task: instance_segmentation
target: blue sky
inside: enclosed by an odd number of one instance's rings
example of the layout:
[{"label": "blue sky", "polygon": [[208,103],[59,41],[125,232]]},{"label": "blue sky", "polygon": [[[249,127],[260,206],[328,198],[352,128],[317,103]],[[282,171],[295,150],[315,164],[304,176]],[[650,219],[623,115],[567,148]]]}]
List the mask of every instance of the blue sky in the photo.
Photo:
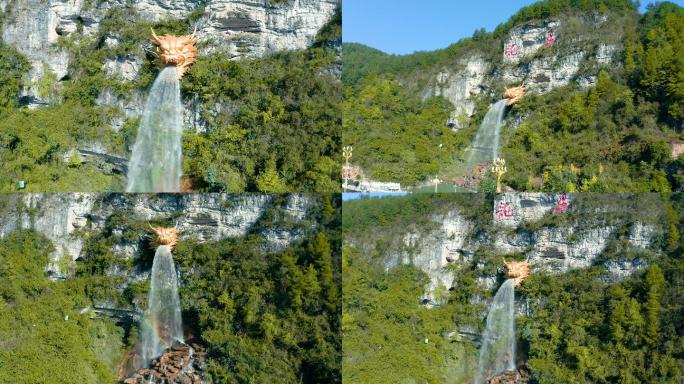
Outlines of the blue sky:
[{"label": "blue sky", "polygon": [[[490,32],[499,24],[505,21],[519,9],[537,1],[531,0],[343,0],[343,42],[358,42],[381,50],[388,53],[405,54],[420,50],[432,50],[446,47],[462,38],[471,36],[476,29],[483,28]],[[641,0],[642,11],[653,1]],[[669,0],[683,6],[684,0]]]}]

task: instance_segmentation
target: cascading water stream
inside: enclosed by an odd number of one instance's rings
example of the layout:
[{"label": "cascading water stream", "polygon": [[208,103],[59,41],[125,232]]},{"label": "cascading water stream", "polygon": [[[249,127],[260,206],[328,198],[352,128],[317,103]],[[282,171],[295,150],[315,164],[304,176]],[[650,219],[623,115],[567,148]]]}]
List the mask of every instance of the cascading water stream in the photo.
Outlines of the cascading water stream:
[{"label": "cascading water stream", "polygon": [[161,245],[156,249],[151,275],[151,287],[148,299],[148,309],[145,320],[142,338],[142,355],[143,361],[146,365],[150,363],[152,359],[158,356],[167,348],[171,347],[175,341],[183,342],[182,322],[178,289],[178,281],[175,267],[170,247],[166,245]]},{"label": "cascading water stream", "polygon": [[485,116],[477,133],[474,141],[471,146],[466,169],[469,170],[473,169],[476,165],[496,159],[498,157],[498,153],[500,130],[506,105],[507,99],[503,99],[490,106]]},{"label": "cascading water stream", "polygon": [[126,192],[180,192],[180,178],[182,174],[182,122],[179,77],[175,66],[167,66],[158,75],[150,91],[140,123],[128,168]]},{"label": "cascading water stream", "polygon": [[508,371],[515,371],[515,337],[514,314],[514,293],[515,279],[507,279],[498,290],[489,309],[485,331],[482,337],[482,341],[475,384],[486,384],[488,379],[495,375]]}]

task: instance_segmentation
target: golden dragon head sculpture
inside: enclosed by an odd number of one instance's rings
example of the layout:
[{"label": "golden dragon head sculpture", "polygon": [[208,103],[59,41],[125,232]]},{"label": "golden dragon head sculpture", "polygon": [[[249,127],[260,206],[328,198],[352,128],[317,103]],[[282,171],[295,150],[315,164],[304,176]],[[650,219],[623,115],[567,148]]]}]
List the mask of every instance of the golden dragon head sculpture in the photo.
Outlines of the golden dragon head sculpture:
[{"label": "golden dragon head sculpture", "polygon": [[196,31],[189,35],[181,36],[167,35],[157,36],[155,32],[151,29],[153,38],[152,41],[157,47],[153,54],[165,65],[175,65],[179,79],[186,73],[188,69],[197,59],[198,52],[195,46],[197,39],[195,35]]},{"label": "golden dragon head sculpture", "polygon": [[517,87],[507,88],[504,93],[503,97],[509,100],[506,103],[507,106],[510,106],[516,103],[526,94],[526,90],[524,86]]},{"label": "golden dragon head sculpture", "polygon": [[527,261],[514,261],[508,262],[504,259],[503,261],[506,269],[505,274],[505,278],[513,278],[515,281],[514,286],[518,286],[528,277],[529,273],[529,265]]},{"label": "golden dragon head sculpture", "polygon": [[172,250],[177,243],[178,239],[178,230],[177,225],[171,228],[159,227],[155,227],[148,223],[148,224],[156,236],[153,239],[153,245],[156,247],[163,245],[167,246]]}]

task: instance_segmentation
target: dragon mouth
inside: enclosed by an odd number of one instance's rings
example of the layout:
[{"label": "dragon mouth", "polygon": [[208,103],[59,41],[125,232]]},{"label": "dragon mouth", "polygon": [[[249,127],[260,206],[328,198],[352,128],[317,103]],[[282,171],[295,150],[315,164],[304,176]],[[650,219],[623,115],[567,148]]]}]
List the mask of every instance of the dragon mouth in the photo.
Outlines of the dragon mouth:
[{"label": "dragon mouth", "polygon": [[163,54],[161,58],[164,63],[169,64],[178,65],[183,63],[184,61],[184,57],[180,55],[172,54]]},{"label": "dragon mouth", "polygon": [[181,78],[190,66],[196,61],[198,52],[195,46],[197,39],[194,31],[192,35],[183,36],[165,35],[161,36],[157,36],[153,29],[152,31],[152,41],[157,47],[153,54],[165,65],[176,65],[179,78]]}]

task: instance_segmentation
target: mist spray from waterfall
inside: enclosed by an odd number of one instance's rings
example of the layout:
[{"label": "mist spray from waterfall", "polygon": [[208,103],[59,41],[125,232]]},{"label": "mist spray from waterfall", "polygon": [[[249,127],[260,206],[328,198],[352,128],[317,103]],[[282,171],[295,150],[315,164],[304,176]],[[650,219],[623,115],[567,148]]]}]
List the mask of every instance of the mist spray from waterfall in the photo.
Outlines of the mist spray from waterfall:
[{"label": "mist spray from waterfall", "polygon": [[142,342],[142,355],[143,361],[146,365],[150,363],[152,359],[160,355],[167,348],[171,347],[175,341],[183,342],[182,321],[180,307],[180,301],[178,293],[178,280],[170,246],[166,245],[159,245],[156,250],[151,275],[151,287],[148,299],[148,309],[143,327]]},{"label": "mist spray from waterfall", "polygon": [[467,161],[467,169],[470,170],[478,164],[494,160],[498,157],[500,130],[507,101],[507,99],[503,99],[491,105],[481,124],[474,141],[470,149],[470,154]]},{"label": "mist spray from waterfall", "polygon": [[158,75],[150,91],[140,123],[128,168],[126,192],[180,192],[180,178],[182,174],[182,121],[179,78],[175,66],[167,66]]},{"label": "mist spray from waterfall", "polygon": [[497,291],[487,315],[486,329],[482,337],[478,366],[475,384],[486,384],[489,378],[507,371],[515,371],[515,347],[514,304],[514,293],[515,279],[507,279]]}]

